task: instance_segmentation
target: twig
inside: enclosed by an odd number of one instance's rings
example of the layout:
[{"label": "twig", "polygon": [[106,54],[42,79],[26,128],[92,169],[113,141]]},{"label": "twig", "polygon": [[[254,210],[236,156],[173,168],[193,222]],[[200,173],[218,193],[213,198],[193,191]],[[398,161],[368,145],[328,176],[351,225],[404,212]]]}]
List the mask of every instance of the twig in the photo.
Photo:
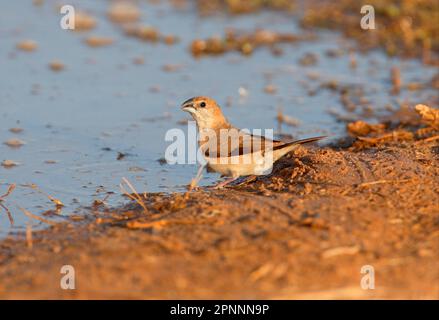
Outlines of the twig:
[{"label": "twig", "polygon": [[59,200],[53,197],[47,193],[43,191],[35,184],[28,184],[30,185],[25,185],[23,186],[29,187],[44,195],[58,207],[64,207],[64,204]]},{"label": "twig", "polygon": [[26,243],[28,248],[31,249],[32,249],[33,245],[32,232],[32,228],[31,224],[28,224],[26,228]]},{"label": "twig", "polygon": [[11,184],[8,188],[7,192],[4,195],[0,196],[0,201],[4,201],[5,198],[10,195],[15,188],[16,186],[16,184]]},{"label": "twig", "polygon": [[127,222],[126,225],[129,229],[144,229],[153,228],[160,229],[169,224],[171,222],[167,220],[158,220],[156,221],[147,222],[131,221]]},{"label": "twig", "polygon": [[2,204],[7,196],[8,196],[12,193],[16,186],[15,184],[11,184],[8,188],[7,192],[4,195],[0,196],[0,207],[4,209],[5,210],[9,220],[11,226],[15,225],[14,224],[14,221],[11,214],[10,210],[4,205]]},{"label": "twig", "polygon": [[19,207],[19,208],[23,213],[29,217],[37,220],[44,223],[51,225],[56,225],[57,223],[46,219],[36,215],[23,208]]},{"label": "twig", "polygon": [[143,208],[145,213],[149,212],[142,198],[138,193],[131,183],[124,177],[123,176],[122,180],[131,190],[132,193],[129,193],[125,188],[121,182],[120,184],[120,188],[123,194],[125,195],[134,201],[135,201]]},{"label": "twig", "polygon": [[435,135],[435,136],[430,137],[420,140],[416,141],[415,144],[419,144],[421,143],[434,141],[439,139],[439,135]]},{"label": "twig", "polygon": [[415,106],[415,110],[419,113],[422,118],[422,121],[436,130],[439,130],[439,109],[435,109],[423,104],[419,104]]},{"label": "twig", "polygon": [[414,179],[404,179],[402,180],[380,180],[369,182],[362,183],[358,185],[359,188],[366,187],[372,185],[382,184],[389,183],[400,183],[412,181]]},{"label": "twig", "polygon": [[14,224],[14,221],[10,211],[9,210],[9,209],[0,202],[0,207],[2,207],[6,212],[11,226],[15,225]]},{"label": "twig", "polygon": [[401,84],[402,84],[401,77],[400,69],[396,67],[393,67],[391,70],[392,91],[393,94],[397,94],[400,92]]}]

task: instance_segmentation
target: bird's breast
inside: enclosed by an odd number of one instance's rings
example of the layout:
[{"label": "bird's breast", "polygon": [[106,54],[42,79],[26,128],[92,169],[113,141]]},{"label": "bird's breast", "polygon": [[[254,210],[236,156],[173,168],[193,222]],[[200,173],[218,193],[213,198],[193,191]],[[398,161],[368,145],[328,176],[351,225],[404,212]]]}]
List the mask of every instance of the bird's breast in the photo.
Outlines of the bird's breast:
[{"label": "bird's breast", "polygon": [[270,173],[273,166],[272,152],[256,152],[250,154],[226,157],[205,157],[206,160],[210,168],[214,171],[223,175],[235,177],[250,175],[264,175]]}]

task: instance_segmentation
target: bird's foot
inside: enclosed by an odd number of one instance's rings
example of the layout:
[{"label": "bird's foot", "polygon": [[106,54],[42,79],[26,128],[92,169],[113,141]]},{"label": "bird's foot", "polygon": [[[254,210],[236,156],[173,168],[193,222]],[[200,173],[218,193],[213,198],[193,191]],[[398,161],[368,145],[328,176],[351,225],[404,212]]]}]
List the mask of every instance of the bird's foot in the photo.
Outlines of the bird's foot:
[{"label": "bird's foot", "polygon": [[257,175],[252,175],[245,177],[241,182],[235,185],[236,186],[242,186],[251,182],[252,182],[257,179]]},{"label": "bird's foot", "polygon": [[[224,188],[233,182],[241,178],[239,177],[235,178],[230,178],[220,182],[213,186],[209,187],[211,189],[215,189],[215,190]],[[233,185],[236,186],[236,187],[244,185],[253,181],[256,180],[257,176],[255,175],[251,175],[246,177],[243,180],[236,184]]]},{"label": "bird's foot", "polygon": [[226,186],[232,182],[238,179],[239,178],[234,178],[232,177],[218,183],[217,184],[210,187],[208,188],[216,190],[224,188]]}]

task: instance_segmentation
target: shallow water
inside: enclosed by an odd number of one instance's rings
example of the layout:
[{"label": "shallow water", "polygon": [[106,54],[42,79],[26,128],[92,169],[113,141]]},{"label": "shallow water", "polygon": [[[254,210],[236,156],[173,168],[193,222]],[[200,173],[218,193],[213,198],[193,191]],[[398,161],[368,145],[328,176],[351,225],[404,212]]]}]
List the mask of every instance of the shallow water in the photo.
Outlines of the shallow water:
[{"label": "shallow water", "polygon": [[[97,28],[88,32],[63,31],[59,26],[60,14],[56,11],[55,1],[47,1],[41,6],[33,6],[30,1],[4,1],[0,16],[0,142],[13,138],[23,139],[27,144],[16,149],[0,144],[0,161],[10,159],[19,162],[19,166],[9,169],[0,166],[0,194],[5,192],[8,184],[17,183],[17,188],[3,203],[11,212],[15,222],[12,228],[4,211],[0,208],[0,236],[21,231],[30,223],[36,228],[43,226],[23,214],[19,206],[37,215],[54,208],[54,204],[43,194],[24,185],[34,183],[43,191],[60,200],[66,205],[58,214],[47,219],[60,219],[89,205],[96,199],[104,199],[108,192],[113,192],[106,201],[110,206],[124,203],[118,186],[124,176],[131,181],[138,192],[181,191],[196,173],[196,165],[165,165],[158,163],[169,143],[164,140],[166,131],[175,127],[185,129],[180,120],[189,118],[179,108],[181,102],[195,95],[210,95],[223,105],[224,112],[236,126],[248,128],[278,128],[276,117],[278,109],[300,121],[297,127],[282,125],[282,132],[301,138],[323,133],[335,137],[344,134],[344,124],[337,122],[328,110],[343,112],[338,93],[322,89],[310,96],[307,91],[317,88],[322,81],[336,80],[340,83],[361,87],[371,105],[383,109],[386,104],[397,105],[402,101],[423,102],[433,95],[430,90],[406,91],[395,97],[390,94],[389,69],[393,65],[400,67],[404,83],[429,81],[435,69],[423,67],[419,62],[390,59],[378,51],[363,55],[356,54],[357,68],[351,68],[348,53],[333,59],[324,53],[329,49],[349,48],[353,45],[334,33],[319,32],[317,40],[282,45],[283,56],[274,56],[267,48],[257,49],[251,57],[245,57],[237,53],[194,59],[188,49],[191,40],[223,34],[226,26],[251,31],[258,27],[276,31],[301,33],[293,17],[271,12],[235,18],[224,16],[200,18],[192,4],[178,11],[166,2],[155,5],[141,1],[142,22],[158,28],[162,33],[179,36],[180,42],[174,45],[153,44],[126,37],[118,26],[106,19],[107,1],[69,1],[78,8],[88,11],[99,20]],[[116,42],[108,47],[90,48],[82,42],[88,34],[112,37]],[[23,38],[38,41],[38,49],[33,52],[18,51],[15,46]],[[316,53],[318,60],[314,66],[303,66],[298,61],[308,52]],[[62,72],[52,72],[47,64],[57,58],[67,66]],[[214,174],[205,174],[201,185],[211,184],[219,177]],[[162,68],[166,64],[182,65],[176,72],[165,72]],[[275,94],[266,94],[263,89],[269,82],[278,88]],[[131,61],[137,57],[144,57],[145,63],[139,66]],[[8,132],[11,127],[22,127],[24,131],[18,134]],[[311,73],[319,75],[319,80],[311,80],[306,76]],[[245,88],[247,96],[240,95],[239,88]],[[119,152],[126,156],[117,161]]]}]

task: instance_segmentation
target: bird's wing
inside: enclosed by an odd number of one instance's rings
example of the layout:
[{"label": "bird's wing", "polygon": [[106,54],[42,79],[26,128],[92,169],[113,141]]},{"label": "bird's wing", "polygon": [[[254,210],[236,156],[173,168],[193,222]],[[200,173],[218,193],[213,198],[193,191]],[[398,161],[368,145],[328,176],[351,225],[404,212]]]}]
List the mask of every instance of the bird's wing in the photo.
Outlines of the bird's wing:
[{"label": "bird's wing", "polygon": [[319,136],[317,137],[307,138],[290,142],[284,143],[279,144],[281,145],[274,146],[273,150],[277,150],[294,145],[297,145],[309,143],[314,142],[325,138],[328,136]]},{"label": "bird's wing", "polygon": [[206,150],[205,155],[209,157],[227,157],[247,154],[267,149],[272,149],[276,147],[285,144],[278,140],[273,140],[262,136],[250,134],[242,130],[238,130],[238,135],[232,138],[223,140],[219,139],[216,148]]},{"label": "bird's wing", "polygon": [[250,134],[243,131],[239,131],[239,135],[233,138],[233,143],[230,138],[225,141],[218,141],[218,143],[214,149],[207,149],[205,153],[206,156],[212,158],[239,156],[260,151],[264,154],[266,150],[273,150],[276,160],[294,149],[299,145],[317,141],[326,137],[327,136],[322,136],[303,139],[285,143],[278,140],[272,140],[262,136]]},{"label": "bird's wing", "polygon": [[261,150],[270,149],[284,144],[284,142],[277,140],[270,139],[263,136],[256,135],[243,132],[242,137],[241,139],[240,137],[240,143],[239,148],[243,150],[244,154],[248,152],[253,152]]}]

